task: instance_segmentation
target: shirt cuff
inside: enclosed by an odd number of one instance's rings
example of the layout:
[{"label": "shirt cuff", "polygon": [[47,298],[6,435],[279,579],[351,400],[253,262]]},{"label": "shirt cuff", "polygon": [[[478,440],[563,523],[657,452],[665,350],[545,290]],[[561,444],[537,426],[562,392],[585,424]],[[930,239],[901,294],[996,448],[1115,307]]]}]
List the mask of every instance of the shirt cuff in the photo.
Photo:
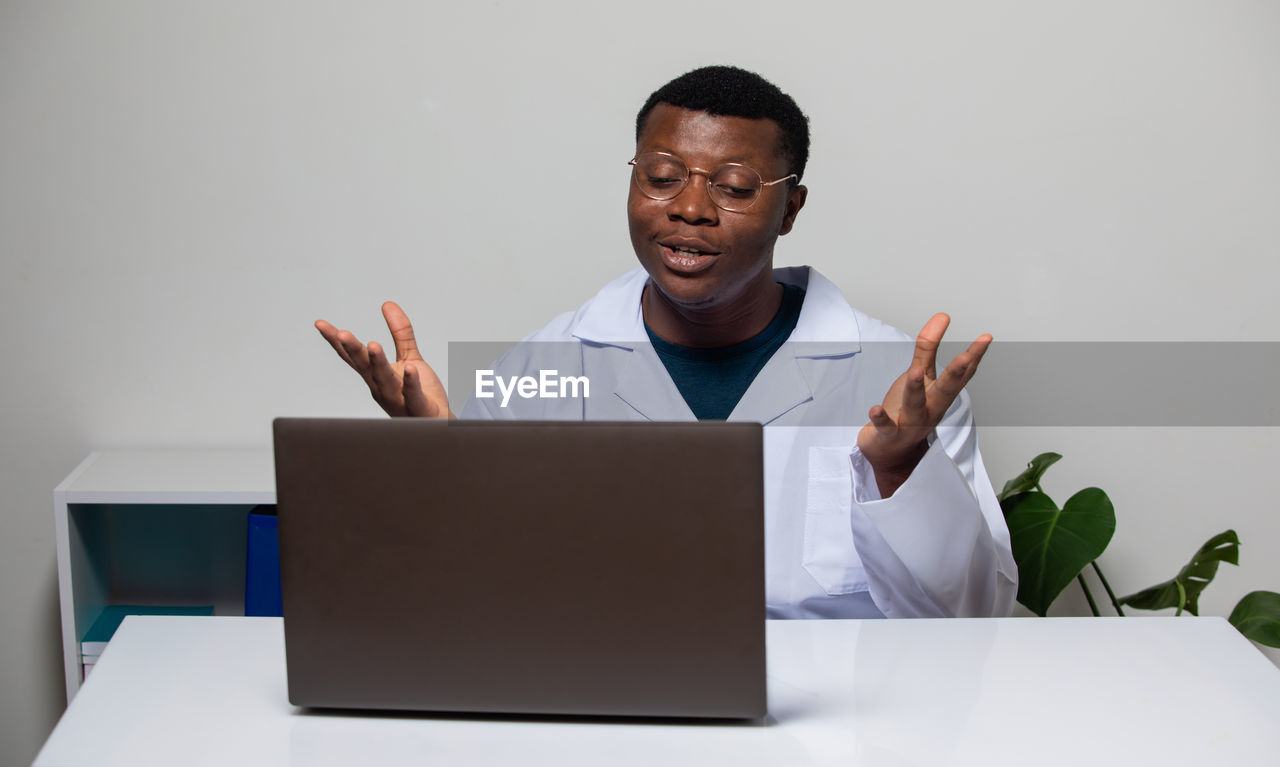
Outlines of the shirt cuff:
[{"label": "shirt cuff", "polygon": [[[874,470],[869,461],[855,444],[850,457],[853,471],[854,485],[854,501],[860,504],[876,503],[886,500],[880,493]],[[928,448],[913,471],[907,479],[890,498],[903,493],[911,493],[916,488],[907,486],[921,482],[917,478],[923,473],[921,469],[926,463],[936,459],[936,453],[944,449],[938,445],[937,432],[931,431],[927,438]]]}]

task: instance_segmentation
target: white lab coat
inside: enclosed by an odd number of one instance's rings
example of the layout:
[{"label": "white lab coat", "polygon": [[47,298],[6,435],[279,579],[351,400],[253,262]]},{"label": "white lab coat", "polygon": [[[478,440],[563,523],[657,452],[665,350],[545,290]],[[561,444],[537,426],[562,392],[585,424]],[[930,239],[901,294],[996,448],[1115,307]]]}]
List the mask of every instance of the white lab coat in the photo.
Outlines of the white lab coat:
[{"label": "white lab coat", "polygon": [[[871,407],[882,400],[891,383],[908,367],[913,347],[910,337],[852,308],[836,286],[808,266],[774,270],[777,281],[805,287],[806,295],[795,331],[760,372],[727,420],[765,424],[766,601],[770,618],[1008,616],[1015,600],[1017,575],[1005,523],[979,453],[967,394],[962,394],[936,430],[930,448],[909,479],[890,498],[881,500],[870,465],[856,448],[856,437]],[[459,413],[463,418],[686,421],[695,419],[653,348],[644,329],[640,300],[648,275],[639,267],[610,283],[576,312],[564,314],[513,348],[493,366],[498,376],[533,375],[551,368],[561,375],[586,376],[590,382],[589,397],[531,398],[470,398]]]}]

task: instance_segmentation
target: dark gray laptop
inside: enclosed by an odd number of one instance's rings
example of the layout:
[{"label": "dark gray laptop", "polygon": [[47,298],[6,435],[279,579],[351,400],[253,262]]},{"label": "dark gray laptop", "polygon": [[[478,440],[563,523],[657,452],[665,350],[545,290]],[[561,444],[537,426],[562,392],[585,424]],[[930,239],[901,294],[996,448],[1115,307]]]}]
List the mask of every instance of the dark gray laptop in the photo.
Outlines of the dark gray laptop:
[{"label": "dark gray laptop", "polygon": [[305,707],[536,714],[757,718],[766,714],[762,430],[758,424],[692,423],[441,422],[418,419],[276,419],[274,434],[289,701]]}]

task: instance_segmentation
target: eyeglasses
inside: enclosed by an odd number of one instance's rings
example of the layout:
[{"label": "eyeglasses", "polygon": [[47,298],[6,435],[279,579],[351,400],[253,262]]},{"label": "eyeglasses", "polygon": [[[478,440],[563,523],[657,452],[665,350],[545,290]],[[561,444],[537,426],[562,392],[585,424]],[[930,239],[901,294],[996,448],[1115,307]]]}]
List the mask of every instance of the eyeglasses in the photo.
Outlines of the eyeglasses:
[{"label": "eyeglasses", "polygon": [[706,176],[708,193],[713,203],[721,209],[732,212],[743,212],[755,203],[763,188],[798,178],[794,173],[772,181],[764,181],[758,172],[747,166],[734,163],[725,164],[711,171],[687,167],[679,157],[663,152],[647,152],[639,155],[627,163],[633,167],[633,178],[640,192],[653,200],[671,200],[684,190],[694,173]]}]

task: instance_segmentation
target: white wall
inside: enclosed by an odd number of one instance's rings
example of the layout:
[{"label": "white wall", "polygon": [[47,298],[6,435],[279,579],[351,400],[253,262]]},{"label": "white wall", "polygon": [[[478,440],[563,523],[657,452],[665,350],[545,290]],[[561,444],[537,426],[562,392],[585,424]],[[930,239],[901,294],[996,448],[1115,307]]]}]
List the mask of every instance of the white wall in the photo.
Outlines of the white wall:
[{"label": "white wall", "polygon": [[[379,301],[394,296],[411,312],[427,357],[443,362],[448,341],[516,338],[577,303],[633,262],[623,220],[634,111],[654,87],[697,64],[729,62],[759,70],[797,98],[814,123],[809,202],[778,261],[817,264],[863,309],[913,331],[933,310],[952,312],[957,337],[991,331],[1000,340],[1277,340],[1280,199],[1280,4],[1268,2],[1080,2],[753,3],[652,0],[620,13],[603,3],[71,2],[0,3],[0,327],[4,328],[0,521],[0,763],[26,763],[62,710],[50,490],[91,449],[148,445],[266,445],[274,415],[373,415],[377,410],[309,325],[317,315],[377,338]],[[1067,454],[1046,485],[1059,500],[1089,483],[1105,487],[1117,502],[1121,528],[1104,562],[1120,591],[1169,578],[1203,540],[1230,525],[1245,539],[1242,567],[1226,569],[1205,597],[1205,612],[1223,614],[1250,588],[1280,589],[1279,448],[1274,429],[1001,427],[981,434],[997,486],[1041,449]],[[1150,372],[1153,387],[1194,359]]]}]

